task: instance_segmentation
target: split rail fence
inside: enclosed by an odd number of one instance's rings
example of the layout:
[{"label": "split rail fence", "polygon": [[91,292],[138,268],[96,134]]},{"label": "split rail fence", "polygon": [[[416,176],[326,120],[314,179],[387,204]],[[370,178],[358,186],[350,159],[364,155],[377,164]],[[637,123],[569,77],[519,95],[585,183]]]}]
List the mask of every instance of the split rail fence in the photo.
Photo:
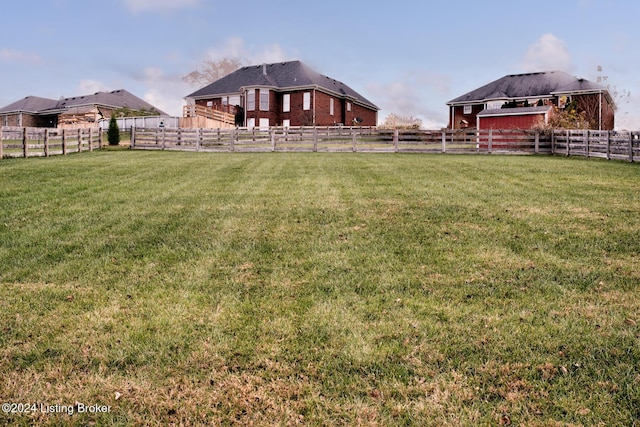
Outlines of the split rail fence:
[{"label": "split rail fence", "polygon": [[631,132],[572,130],[557,130],[545,133],[522,130],[390,130],[365,127],[274,127],[269,129],[249,128],[219,129],[168,129],[132,129],[131,148],[138,149],[225,152],[380,152],[397,153],[440,153],[555,154],[592,157],[633,161],[640,158],[640,132]]},{"label": "split rail fence", "polygon": [[74,129],[42,128],[4,127],[0,127],[0,159],[5,158],[20,157],[24,158],[35,157],[45,157],[90,151],[102,148],[102,131],[96,128]]}]

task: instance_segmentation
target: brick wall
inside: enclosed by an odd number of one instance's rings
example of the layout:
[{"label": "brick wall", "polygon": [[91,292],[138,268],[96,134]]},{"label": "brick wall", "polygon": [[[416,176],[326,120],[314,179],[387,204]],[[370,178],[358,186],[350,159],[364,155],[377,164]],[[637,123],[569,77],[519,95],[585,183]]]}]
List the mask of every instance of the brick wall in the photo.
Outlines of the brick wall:
[{"label": "brick wall", "polygon": [[[347,126],[353,125],[355,117],[361,119],[360,125],[367,126],[377,126],[377,111],[356,104],[317,90],[309,89],[300,91],[285,92],[269,91],[269,111],[260,111],[260,90],[256,90],[255,110],[246,112],[246,119],[253,119],[257,127],[261,119],[268,118],[270,126],[282,126],[285,120],[289,120],[290,126],[333,126],[341,123]],[[222,105],[221,98],[213,98],[202,100],[196,100],[197,105],[207,106],[207,102],[213,102],[214,107],[219,109]],[[283,112],[283,98],[286,93],[290,96],[290,108],[288,112]],[[310,107],[307,111],[303,109],[304,93],[310,93]],[[330,107],[331,99],[333,99],[333,114],[331,114]],[[347,102],[351,103],[351,111],[347,111]]]}]

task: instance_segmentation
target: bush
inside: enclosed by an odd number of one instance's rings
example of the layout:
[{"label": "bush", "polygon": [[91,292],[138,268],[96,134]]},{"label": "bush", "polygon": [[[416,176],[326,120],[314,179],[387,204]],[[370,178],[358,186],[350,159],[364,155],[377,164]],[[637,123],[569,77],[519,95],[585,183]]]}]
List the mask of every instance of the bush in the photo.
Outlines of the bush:
[{"label": "bush", "polygon": [[120,141],[120,132],[115,116],[112,116],[110,120],[107,134],[108,140],[109,145],[118,145]]}]

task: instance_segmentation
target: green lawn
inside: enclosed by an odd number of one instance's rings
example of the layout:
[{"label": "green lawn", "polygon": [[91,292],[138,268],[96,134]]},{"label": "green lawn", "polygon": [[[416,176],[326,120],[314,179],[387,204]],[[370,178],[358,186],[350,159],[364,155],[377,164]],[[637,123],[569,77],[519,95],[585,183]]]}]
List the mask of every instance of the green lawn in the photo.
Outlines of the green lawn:
[{"label": "green lawn", "polygon": [[[364,154],[218,154],[103,150],[78,155],[0,161],[0,403],[40,403],[33,414],[0,413],[0,425],[377,425],[462,426],[491,425],[563,426],[630,426],[640,418],[640,165],[630,163],[542,156],[479,156]],[[109,413],[77,413],[85,405],[107,405]]]}]

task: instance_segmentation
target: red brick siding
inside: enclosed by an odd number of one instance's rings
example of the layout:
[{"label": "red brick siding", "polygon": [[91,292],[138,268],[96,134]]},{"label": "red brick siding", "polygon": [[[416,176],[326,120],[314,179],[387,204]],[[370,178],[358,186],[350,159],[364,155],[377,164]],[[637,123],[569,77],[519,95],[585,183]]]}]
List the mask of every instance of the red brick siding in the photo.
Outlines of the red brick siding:
[{"label": "red brick siding", "polygon": [[[469,128],[477,128],[477,122],[476,115],[481,112],[484,108],[484,104],[477,104],[472,106],[471,114],[464,114],[464,106],[453,106],[453,118],[450,111],[450,119],[449,128],[456,129],[462,129],[461,121],[466,120]],[[451,106],[450,109],[451,112]]]},{"label": "red brick siding", "polygon": [[[256,90],[256,105],[254,111],[245,111],[247,119],[255,119],[256,127],[259,123],[261,118],[269,118],[269,126],[282,126],[284,120],[290,120],[290,126],[333,126],[341,123],[348,126],[352,126],[354,117],[362,119],[361,126],[377,126],[377,111],[359,105],[317,90],[309,89],[288,92],[281,92],[270,90],[269,103],[269,111],[260,111],[260,90]],[[221,98],[195,100],[197,105],[207,106],[207,102],[212,101],[215,108],[221,109],[222,105]],[[286,93],[290,95],[290,112],[283,112],[283,97]],[[303,110],[303,97],[306,92],[310,93],[310,110]],[[334,99],[334,114],[330,115],[330,99]],[[351,111],[346,110],[346,102],[351,103]]]},{"label": "red brick siding", "polygon": [[481,117],[479,120],[479,129],[529,129],[541,120],[544,120],[544,115],[540,114],[524,114],[522,115],[503,116],[495,117]]}]

